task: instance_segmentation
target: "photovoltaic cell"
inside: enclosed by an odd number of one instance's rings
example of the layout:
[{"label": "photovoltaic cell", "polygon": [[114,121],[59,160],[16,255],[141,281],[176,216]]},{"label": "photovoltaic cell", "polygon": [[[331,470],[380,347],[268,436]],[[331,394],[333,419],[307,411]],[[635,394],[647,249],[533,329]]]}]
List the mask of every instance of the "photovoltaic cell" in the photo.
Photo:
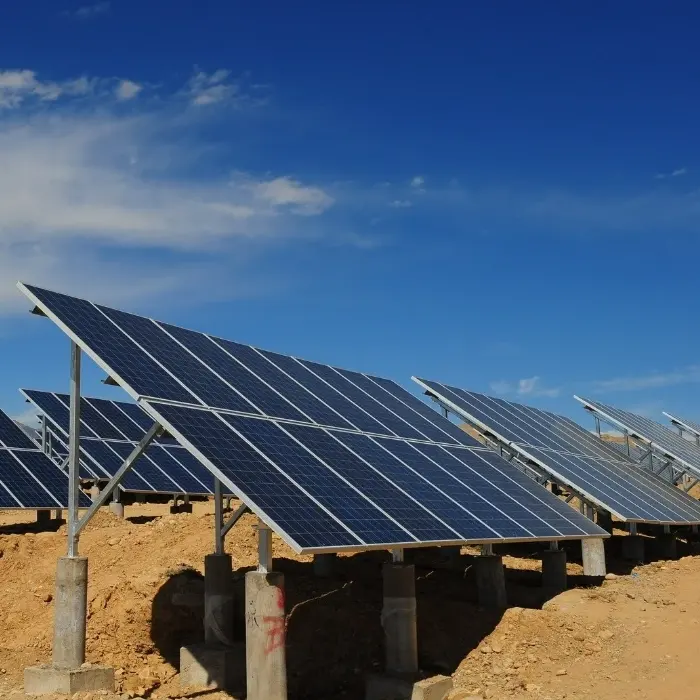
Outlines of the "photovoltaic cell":
[{"label": "photovoltaic cell", "polygon": [[35,449],[36,445],[17,425],[10,417],[5,414],[0,412],[0,445],[5,447],[16,448]]},{"label": "photovoltaic cell", "polygon": [[[472,439],[418,399],[388,380],[269,352],[85,302],[70,306],[70,298],[23,286],[24,291],[142,405],[145,411],[188,449],[169,447],[170,466],[159,462],[157,449],[146,453],[154,469],[140,459],[131,475],[157,488],[166,488],[163,478],[178,482],[177,464],[184,467],[192,480],[210,484],[216,476],[299,551],[313,551],[524,539],[552,539],[606,536],[594,523],[562,518],[550,501],[558,500],[542,488],[540,500],[474,452],[458,445],[476,445]],[[131,427],[114,418],[109,406],[90,403],[100,418],[86,413],[86,426],[99,433],[105,431],[103,420],[124,438],[95,441],[116,454],[116,462],[106,461],[111,472],[133,447]],[[495,503],[486,502],[487,484],[471,465],[478,464],[505,488],[539,510],[535,512],[491,484]],[[417,446],[448,445],[462,460],[443,450],[439,460],[420,451]],[[146,430],[139,409],[125,404],[116,408]],[[90,455],[91,441],[85,438],[83,449]],[[502,461],[504,472],[515,468]],[[479,481],[474,489],[465,480]],[[459,467],[462,481],[453,474]]]},{"label": "photovoltaic cell", "polygon": [[506,444],[526,462],[534,462],[557,481],[567,485],[597,505],[610,511],[623,520],[677,524],[694,523],[700,521],[700,504],[686,494],[664,482],[652,473],[641,468],[623,454],[568,419],[546,411],[427,380],[415,380],[446,406],[474,424],[501,444]]}]

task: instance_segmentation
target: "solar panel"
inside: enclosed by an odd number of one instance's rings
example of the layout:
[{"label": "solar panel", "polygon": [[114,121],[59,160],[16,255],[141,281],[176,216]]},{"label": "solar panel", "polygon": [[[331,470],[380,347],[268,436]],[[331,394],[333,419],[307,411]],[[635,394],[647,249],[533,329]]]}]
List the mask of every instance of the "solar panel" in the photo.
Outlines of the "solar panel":
[{"label": "solar panel", "polygon": [[700,504],[679,490],[665,483],[649,471],[642,469],[619,451],[582,428],[569,419],[550,412],[432,381],[414,378],[416,382],[445,406],[476,426],[499,444],[509,446],[523,461],[533,463],[551,477],[580,494],[597,506],[625,521],[683,524],[700,522]]},{"label": "solar panel", "polygon": [[117,382],[195,458],[298,551],[322,551],[533,539],[552,540],[607,536],[604,531],[494,454],[393,381],[253,348],[22,284],[23,291]]},{"label": "solar panel", "polygon": [[[9,416],[0,411],[0,433],[2,440],[0,447],[0,509],[62,509],[68,507],[68,478],[46,454],[17,427]],[[80,507],[85,508],[90,506],[90,498],[80,493]]]},{"label": "solar panel", "polygon": [[679,418],[666,412],[662,413],[669,418],[673,424],[682,428],[685,432],[689,432],[696,438],[700,437],[700,424],[696,422],[685,419]]},{"label": "solar panel", "polygon": [[[81,397],[81,463],[85,471],[81,475],[85,478],[109,479],[114,475],[142,437],[153,422],[143,410],[134,404]],[[175,458],[178,451],[184,456],[187,452],[184,448],[172,445],[172,438],[164,444],[156,441],[138,461],[122,482],[121,488],[128,492],[203,495],[213,494],[213,480],[209,472],[195,460],[184,458],[187,464]],[[70,411],[69,395],[33,390],[21,390],[24,396],[38,408],[56,430],[54,434],[67,451]],[[140,415],[140,421],[135,420],[134,408]],[[163,449],[166,444],[170,447],[170,452]]]},{"label": "solar panel", "polygon": [[685,470],[692,472],[696,476],[700,476],[700,448],[667,427],[648,418],[601,403],[578,397],[574,397],[587,408],[597,414],[605,420],[614,424],[627,431],[633,437],[639,438],[663,456],[676,462]]}]

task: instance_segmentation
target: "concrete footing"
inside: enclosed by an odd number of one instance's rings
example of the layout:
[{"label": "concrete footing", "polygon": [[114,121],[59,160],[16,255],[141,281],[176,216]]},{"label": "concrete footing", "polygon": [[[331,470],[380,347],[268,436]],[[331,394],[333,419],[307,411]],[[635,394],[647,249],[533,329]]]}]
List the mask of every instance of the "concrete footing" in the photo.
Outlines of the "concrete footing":
[{"label": "concrete footing", "polygon": [[621,541],[621,553],[623,559],[640,563],[645,561],[645,540],[642,536],[636,535],[630,535],[625,537]]},{"label": "concrete footing", "polygon": [[453,683],[451,677],[437,676],[418,681],[397,676],[374,674],[367,677],[366,688],[366,700],[444,700],[453,688]]},{"label": "concrete footing", "polygon": [[24,672],[24,692],[28,695],[61,694],[71,695],[80,692],[93,692],[106,691],[110,693],[114,692],[114,669],[105,666],[91,665],[74,669],[63,669],[50,665],[27,667]]},{"label": "concrete footing", "polygon": [[86,635],[88,560],[84,557],[62,557],[57,562],[54,617],[53,666],[60,669],[79,669],[85,661],[85,641]]},{"label": "concrete footing", "polygon": [[677,559],[677,544],[676,537],[671,534],[664,534],[656,537],[655,540],[655,545],[657,556],[661,559],[668,560]]},{"label": "concrete footing", "polygon": [[231,646],[234,640],[233,628],[234,624],[234,595],[232,573],[232,557],[228,554],[210,554],[205,557],[204,598],[204,622],[205,644]]},{"label": "concrete footing", "polygon": [[585,576],[596,577],[604,577],[606,574],[606,567],[604,541],[602,538],[588,538],[581,540],[583,569]]},{"label": "concrete footing", "polygon": [[241,642],[230,646],[203,644],[194,645],[180,648],[180,685],[182,689],[206,688],[211,689],[215,688],[230,691],[245,692],[246,676],[246,656],[245,645]]},{"label": "concrete footing", "polygon": [[38,525],[45,526],[49,524],[51,519],[51,511],[45,510],[36,510],[36,521]]},{"label": "concrete footing", "polygon": [[193,512],[192,503],[178,503],[173,505],[171,503],[169,510],[170,514],[189,513]]},{"label": "concrete footing", "polygon": [[385,563],[382,570],[383,578],[383,603],[381,621],[384,632],[385,648],[385,668],[389,674],[415,674],[418,670],[417,631],[417,622],[415,588],[415,566],[397,563]]},{"label": "concrete footing", "polygon": [[482,555],[475,558],[474,566],[476,579],[478,602],[481,607],[492,609],[503,609],[507,607],[507,599],[504,569],[501,556],[496,555]]},{"label": "concrete footing", "polygon": [[64,521],[63,515],[63,511],[61,510],[55,510],[53,513],[53,517],[55,521],[60,522]]},{"label": "concrete footing", "polygon": [[542,553],[542,586],[549,590],[559,592],[566,590],[567,584],[566,551],[561,548],[556,550],[547,550]]},{"label": "concrete footing", "polygon": [[315,576],[322,578],[331,578],[335,573],[337,559],[337,555],[333,553],[325,553],[323,554],[315,554],[313,560],[313,571]]},{"label": "concrete footing", "polygon": [[100,488],[97,484],[93,484],[90,488],[89,494],[92,501],[96,500],[99,497],[100,493]]},{"label": "concrete footing", "polygon": [[275,572],[255,572],[247,572],[245,579],[246,603],[245,621],[246,625],[246,650],[247,700],[287,700],[286,655],[286,628],[284,582],[283,574]]},{"label": "concrete footing", "polygon": [[124,504],[120,502],[111,502],[109,505],[109,509],[111,513],[120,518],[125,518],[125,513]]}]

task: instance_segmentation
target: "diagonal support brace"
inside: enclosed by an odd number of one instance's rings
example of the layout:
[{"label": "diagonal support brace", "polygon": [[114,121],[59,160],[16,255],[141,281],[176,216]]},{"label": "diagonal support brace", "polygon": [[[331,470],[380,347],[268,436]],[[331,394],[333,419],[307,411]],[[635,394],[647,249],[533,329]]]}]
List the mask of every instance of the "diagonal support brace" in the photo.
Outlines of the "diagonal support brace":
[{"label": "diagonal support brace", "polygon": [[245,504],[241,504],[237,509],[226,522],[221,529],[221,539],[225,538],[228,533],[235,525],[240,519],[244,515],[249,512],[250,512],[248,506]]},{"label": "diagonal support brace", "polygon": [[133,466],[136,461],[145,451],[154,439],[159,435],[162,430],[162,426],[156,422],[144,436],[104,488],[81,519],[78,522],[75,529],[76,536],[80,533],[99,509],[110,497],[115,488],[118,486],[124,476]]}]

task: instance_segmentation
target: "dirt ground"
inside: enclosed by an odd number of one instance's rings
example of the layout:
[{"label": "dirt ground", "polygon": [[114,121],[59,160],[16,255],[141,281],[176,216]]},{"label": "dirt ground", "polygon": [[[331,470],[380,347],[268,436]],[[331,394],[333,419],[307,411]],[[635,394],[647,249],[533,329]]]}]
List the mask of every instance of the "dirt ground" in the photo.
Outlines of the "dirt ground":
[{"label": "dirt ground", "polygon": [[[700,637],[700,556],[630,568],[615,558],[620,538],[609,541],[609,569],[616,577],[593,586],[582,575],[578,542],[569,548],[569,591],[548,600],[540,584],[539,546],[516,546],[504,551],[510,607],[505,613],[491,613],[477,607],[471,564],[476,551],[464,547],[457,567],[442,558],[438,549],[412,552],[416,567],[421,667],[427,675],[440,673],[454,676],[455,698],[614,700],[664,698],[695,700],[700,696],[700,667],[697,650]],[[212,503],[197,502],[193,514],[169,515],[167,505],[137,504],[128,507],[125,521],[103,512],[94,519],[81,538],[81,554],[89,557],[88,661],[108,664],[116,669],[119,698],[198,698],[213,700],[234,697],[220,692],[180,692],[177,664],[179,647],[202,639],[203,589],[203,557],[213,549]],[[292,700],[363,699],[364,677],[382,667],[381,566],[386,552],[341,556],[333,579],[314,578],[310,558],[298,556],[275,539],[275,568],[285,573],[287,596],[287,637],[289,692]],[[50,661],[55,563],[65,550],[65,525],[51,531],[38,531],[33,513],[0,512],[0,698],[22,699],[23,667]],[[257,555],[253,516],[245,516],[228,535],[226,549],[234,556],[234,578],[242,600],[244,573],[256,565]],[[239,610],[237,628],[242,638],[242,614]],[[681,554],[690,554],[691,545],[682,547]]]}]

